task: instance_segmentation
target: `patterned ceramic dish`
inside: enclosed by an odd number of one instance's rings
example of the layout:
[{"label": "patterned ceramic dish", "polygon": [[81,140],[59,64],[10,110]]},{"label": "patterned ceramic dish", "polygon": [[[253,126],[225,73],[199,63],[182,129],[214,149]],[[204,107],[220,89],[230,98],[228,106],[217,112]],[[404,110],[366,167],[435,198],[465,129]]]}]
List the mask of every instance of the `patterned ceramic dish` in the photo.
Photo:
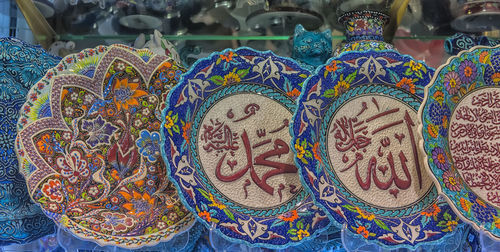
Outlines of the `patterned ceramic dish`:
[{"label": "patterned ceramic dish", "polygon": [[310,74],[291,59],[279,57],[270,52],[258,52],[245,47],[235,50],[227,50],[198,61],[183,77],[180,84],[169,93],[167,107],[163,112],[163,122],[161,132],[162,153],[165,160],[169,161],[169,177],[175,183],[185,205],[204,223],[229,240],[249,245],[277,248],[298,244],[326,228],[330,222],[325,213],[313,204],[311,197],[302,187],[289,145],[291,137],[288,131],[289,122],[296,107],[295,101],[300,93],[301,84]]},{"label": "patterned ceramic dish", "polygon": [[500,97],[500,46],[492,48],[479,46],[463,52],[457,56],[450,58],[446,64],[439,68],[432,81],[425,91],[425,100],[418,113],[422,123],[420,130],[423,136],[421,143],[423,150],[427,156],[425,164],[436,183],[440,192],[445,196],[458,214],[465,220],[471,223],[475,228],[484,230],[494,238],[500,240],[500,198],[499,181],[496,170],[500,163],[499,119]]},{"label": "patterned ceramic dish", "polygon": [[159,146],[160,112],[170,88],[177,83],[184,69],[165,57],[156,55],[147,49],[137,50],[122,45],[115,45],[108,47],[102,46],[65,57],[57,67],[49,70],[43,79],[36,84],[28,94],[28,99],[21,109],[16,145],[20,161],[20,170],[24,174],[32,199],[44,209],[45,213],[59,225],[80,238],[94,241],[101,245],[114,245],[133,248],[154,244],[171,239],[175,234],[187,230],[194,222],[194,217],[183,207],[173,186],[166,178],[166,166],[161,158]]},{"label": "patterned ceramic dish", "polygon": [[18,162],[14,151],[16,126],[19,116],[19,111],[25,101],[29,90],[45,73],[49,69],[53,67],[59,62],[60,58],[50,55],[38,46],[33,46],[14,38],[1,38],[0,43],[0,106],[1,124],[0,128],[2,137],[0,141],[0,150],[2,154],[0,162],[0,246],[12,243],[24,243],[32,241],[54,232],[55,227],[51,220],[45,216],[39,206],[32,203],[29,198],[24,179],[18,171]]},{"label": "patterned ceramic dish", "polygon": [[440,199],[431,178],[425,172],[422,159],[418,153],[417,112],[423,97],[423,87],[429,82],[434,70],[408,56],[404,56],[393,50],[368,51],[347,51],[332,59],[325,65],[318,68],[315,73],[305,82],[293,120],[292,132],[296,163],[300,168],[303,185],[311,192],[317,203],[330,213],[335,222],[345,226],[348,231],[389,248],[404,247],[413,248],[421,244],[439,240],[454,230],[459,223],[458,218],[444,200]]}]

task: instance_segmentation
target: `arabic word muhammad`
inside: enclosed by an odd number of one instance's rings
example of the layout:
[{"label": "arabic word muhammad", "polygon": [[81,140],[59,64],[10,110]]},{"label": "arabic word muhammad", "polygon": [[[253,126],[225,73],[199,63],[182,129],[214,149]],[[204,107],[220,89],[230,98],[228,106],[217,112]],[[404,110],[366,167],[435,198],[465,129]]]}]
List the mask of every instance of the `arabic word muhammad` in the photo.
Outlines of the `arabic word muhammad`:
[{"label": "arabic word muhammad", "polygon": [[408,207],[420,201],[431,188],[432,183],[424,169],[422,161],[418,156],[416,132],[417,128],[417,115],[415,111],[405,104],[392,98],[379,95],[357,97],[343,104],[329,123],[327,142],[328,155],[335,174],[347,190],[359,199],[369,204],[380,208],[389,209]]},{"label": "arabic word muhammad", "polygon": [[[496,88],[485,88],[473,92],[464,97],[455,108],[450,121],[449,142],[449,147],[455,167],[465,183],[471,190],[484,200],[495,206],[500,207],[500,89]],[[449,169],[449,165],[443,168]]]},{"label": "arabic word muhammad", "polygon": [[203,169],[213,186],[228,199],[238,204],[253,208],[266,208],[275,207],[286,203],[301,191],[301,184],[294,161],[293,152],[289,145],[291,139],[288,128],[289,122],[292,116],[291,112],[278,102],[264,96],[255,94],[237,94],[220,99],[204,116],[197,136],[198,142],[198,151]]}]

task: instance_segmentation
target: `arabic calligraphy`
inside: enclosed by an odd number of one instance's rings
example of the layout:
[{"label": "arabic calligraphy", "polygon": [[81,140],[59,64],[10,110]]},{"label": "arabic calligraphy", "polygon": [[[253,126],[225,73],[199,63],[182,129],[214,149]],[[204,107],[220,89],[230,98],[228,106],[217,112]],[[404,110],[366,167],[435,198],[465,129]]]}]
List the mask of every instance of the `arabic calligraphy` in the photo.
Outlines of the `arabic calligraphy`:
[{"label": "arabic calligraphy", "polygon": [[198,152],[203,169],[212,184],[227,198],[237,203],[251,207],[274,207],[286,203],[301,191],[301,185],[293,159],[293,152],[289,146],[291,138],[288,131],[288,125],[292,114],[283,105],[265,96],[254,94],[236,94],[220,100],[210,108],[202,120],[198,134]]},{"label": "arabic calligraphy", "polygon": [[450,120],[449,145],[450,151],[455,167],[465,183],[480,197],[496,206],[500,206],[500,99],[500,92],[495,88],[486,88],[471,93],[462,99],[455,109]]},{"label": "arabic calligraphy", "polygon": [[404,103],[391,98],[379,95],[372,95],[359,97],[345,103],[335,114],[329,124],[327,143],[330,160],[335,174],[344,185],[346,189],[365,202],[383,208],[392,208],[408,206],[418,201],[425,196],[432,184],[427,175],[423,170],[423,165],[418,155],[416,132],[416,112]]}]

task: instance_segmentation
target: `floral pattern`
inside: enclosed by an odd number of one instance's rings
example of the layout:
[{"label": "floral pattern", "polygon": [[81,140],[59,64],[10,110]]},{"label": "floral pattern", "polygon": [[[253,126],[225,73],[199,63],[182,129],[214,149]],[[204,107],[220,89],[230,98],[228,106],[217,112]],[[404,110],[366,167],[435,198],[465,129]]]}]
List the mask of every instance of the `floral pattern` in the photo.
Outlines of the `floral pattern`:
[{"label": "floral pattern", "polygon": [[[438,240],[448,235],[460,222],[448,204],[443,200],[439,199],[436,188],[432,188],[427,197],[422,197],[418,204],[421,208],[413,211],[391,211],[356,200],[355,196],[345,189],[335,174],[326,152],[326,135],[323,131],[328,110],[333,113],[349,99],[363,95],[380,94],[389,95],[400,101],[396,94],[401,92],[401,97],[416,99],[410,102],[405,99],[405,104],[411,104],[417,111],[424,94],[424,88],[431,80],[434,70],[408,56],[403,56],[393,50],[370,48],[366,46],[364,50],[356,51],[345,50],[336,57],[317,69],[315,73],[304,83],[302,92],[298,102],[298,108],[294,116],[291,132],[292,132],[296,162],[300,167],[303,184],[311,191],[317,203],[326,209],[337,224],[346,226],[350,232],[389,248],[402,247],[414,248],[424,243]],[[445,116],[442,112],[450,110],[446,106],[436,101],[435,107],[436,115],[433,119],[437,124],[428,129],[436,135],[445,132],[450,113]],[[356,18],[355,13],[349,13],[347,28],[353,32],[369,25],[363,17],[368,14],[361,12]],[[354,39],[350,44],[359,43],[365,45],[372,43],[361,32],[353,35]],[[361,137],[352,142],[362,149],[363,141]],[[441,155],[436,159],[445,169],[446,161]],[[436,155],[443,154],[436,150]],[[371,155],[364,152],[360,155]],[[373,34],[374,30],[366,33]]]},{"label": "floral pattern", "polygon": [[441,147],[436,147],[432,152],[432,158],[435,165],[439,168],[445,171],[449,169],[449,162],[445,152],[444,151]]},{"label": "floral pattern", "polygon": [[[207,176],[196,159],[197,140],[196,133],[200,131],[200,123],[198,118],[207,112],[201,112],[216,98],[220,100],[219,93],[236,94],[240,92],[253,94],[258,93],[275,100],[293,110],[294,101],[299,96],[302,83],[309,76],[309,72],[290,59],[281,58],[269,52],[259,52],[246,48],[235,49],[212,54],[210,57],[199,60],[183,77],[181,83],[170,92],[167,105],[162,114],[161,147],[163,159],[169,162],[169,175],[180,193],[180,198],[197,218],[208,227],[214,227],[217,233],[236,242],[270,248],[284,248],[315,236],[329,225],[329,220],[324,212],[314,204],[311,197],[304,191],[298,192],[287,204],[272,208],[258,209],[235,204],[207,182]],[[313,157],[313,152],[302,153],[304,157]],[[310,144],[305,142],[296,144],[305,146]],[[216,136],[222,140],[224,136]],[[229,117],[235,116],[228,112]]]},{"label": "floral pattern", "polygon": [[82,123],[82,130],[88,132],[88,137],[86,141],[89,145],[90,148],[93,148],[100,144],[110,144],[110,136],[119,128],[104,120],[101,115],[97,115],[99,116],[93,120],[84,120]]},{"label": "floral pattern", "polygon": [[101,226],[103,230],[111,231],[112,232],[121,233],[125,232],[131,227],[135,224],[133,219],[123,214],[118,213],[114,212],[104,212],[100,215],[105,219],[101,222],[100,226]]},{"label": "floral pattern", "polygon": [[116,79],[113,90],[114,92],[113,101],[115,104],[118,111],[122,109],[127,110],[129,109],[129,105],[134,106],[139,105],[137,98],[141,97],[147,94],[145,91],[136,89],[139,87],[139,83],[135,83],[133,82],[129,83],[127,78],[122,80]]},{"label": "floral pattern", "polygon": [[46,198],[47,196],[49,200],[55,202],[60,203],[63,201],[62,186],[60,180],[50,179],[45,183],[43,185],[41,191]]},{"label": "floral pattern", "polygon": [[[500,67],[500,58],[499,47],[492,48],[484,47],[476,47],[448,60],[447,64],[443,65],[437,73],[433,81],[426,92],[424,103],[421,109],[422,131],[424,142],[423,146],[427,157],[427,165],[435,178],[442,193],[449,199],[457,213],[465,219],[473,223],[475,228],[480,227],[493,235],[498,240],[500,236],[500,226],[497,225],[500,214],[496,208],[476,195],[466,184],[467,184],[459,174],[457,165],[452,158],[449,145],[450,132],[451,128],[449,121],[452,112],[466,95],[482,88],[496,86],[499,82],[494,78]],[[455,218],[448,218],[446,223],[442,223],[442,228],[451,228],[457,225]]]},{"label": "floral pattern", "polygon": [[447,73],[444,80],[445,82],[445,86],[447,91],[452,94],[456,94],[460,88],[461,84],[461,79],[459,78],[459,74],[456,72],[451,72]]},{"label": "floral pattern", "polygon": [[497,85],[500,83],[500,53],[498,52],[492,52],[494,53],[483,55],[479,59],[481,63],[485,64],[484,73],[484,80],[488,86],[492,86]]},{"label": "floral pattern", "polygon": [[[21,116],[18,126],[19,133],[16,147],[21,154],[21,166],[34,201],[42,207],[55,222],[77,236],[86,239],[91,239],[101,245],[116,245],[128,248],[136,248],[169,240],[177,233],[184,231],[193,224],[194,218],[180,202],[174,186],[166,179],[166,165],[160,157],[159,132],[161,121],[160,114],[161,104],[170,90],[177,82],[179,76],[185,69],[163,56],[155,55],[146,50],[139,51],[122,45],[116,45],[109,47],[99,47],[68,56],[49,72],[31,92],[37,96],[37,103],[25,103],[29,111]],[[51,108],[49,113],[43,112],[45,119],[41,121],[40,112],[47,107]]]},{"label": "floral pattern", "polygon": [[137,141],[136,144],[139,149],[140,154],[143,156],[147,157],[150,162],[156,162],[157,159],[160,155],[160,144],[159,146],[160,137],[159,133],[155,132],[152,133],[146,130],[143,130],[140,135],[140,137]]},{"label": "floral pattern", "polygon": [[[2,136],[0,140],[0,148],[2,155],[0,162],[0,247],[15,243],[23,244],[31,242],[54,232],[55,226],[49,218],[45,216],[41,208],[34,204],[26,187],[25,181],[19,171],[20,166],[15,151],[16,126],[20,116],[25,110],[29,113],[35,113],[29,104],[26,107],[24,103],[35,104],[46,98],[37,94],[27,94],[32,87],[37,85],[47,70],[53,67],[59,62],[60,58],[49,54],[40,46],[32,45],[16,38],[0,37],[0,97],[1,123],[0,132]],[[54,151],[50,135],[35,143],[37,148],[49,153]],[[47,109],[35,112],[47,113]]]},{"label": "floral pattern", "polygon": [[477,74],[477,70],[476,66],[472,61],[468,60],[465,60],[461,62],[459,66],[459,75],[462,82],[468,84],[473,81],[475,80]]},{"label": "floral pattern", "polygon": [[82,180],[87,179],[90,175],[90,171],[87,164],[87,160],[83,159],[81,154],[78,150],[74,150],[68,156],[60,157],[56,158],[56,162],[57,166],[60,170],[61,176],[67,179],[70,184],[75,184],[78,180]]}]

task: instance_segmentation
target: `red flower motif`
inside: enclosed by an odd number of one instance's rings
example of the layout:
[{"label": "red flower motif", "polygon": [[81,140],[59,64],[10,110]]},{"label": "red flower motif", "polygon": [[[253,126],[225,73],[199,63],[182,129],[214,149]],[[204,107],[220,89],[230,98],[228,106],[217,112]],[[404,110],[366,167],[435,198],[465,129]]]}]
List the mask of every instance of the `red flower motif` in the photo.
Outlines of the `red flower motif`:
[{"label": "red flower motif", "polygon": [[42,194],[47,197],[50,199],[48,200],[54,201],[60,204],[63,200],[63,195],[61,190],[62,186],[61,182],[58,180],[53,179],[49,179],[46,183],[42,185]]}]

